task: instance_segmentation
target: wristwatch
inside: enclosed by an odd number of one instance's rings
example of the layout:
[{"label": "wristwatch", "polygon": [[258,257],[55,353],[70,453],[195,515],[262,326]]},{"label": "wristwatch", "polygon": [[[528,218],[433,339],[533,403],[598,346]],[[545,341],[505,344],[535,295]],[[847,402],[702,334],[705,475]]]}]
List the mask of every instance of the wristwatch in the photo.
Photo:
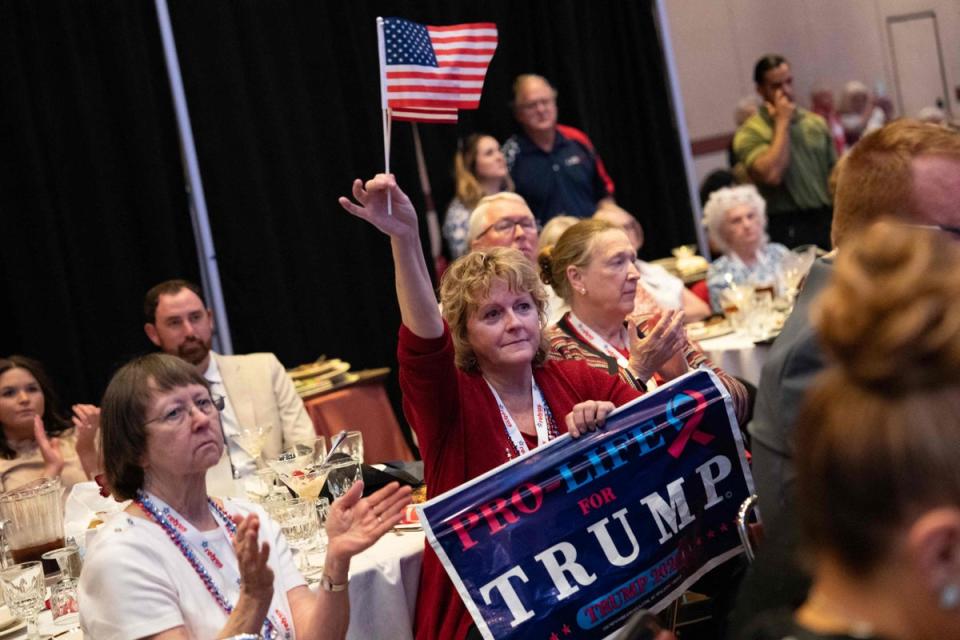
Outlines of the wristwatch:
[{"label": "wristwatch", "polygon": [[333,583],[330,577],[325,572],[322,576],[319,585],[325,590],[331,592],[340,592],[346,590],[348,586],[348,581],[349,579],[344,582],[339,584]]}]

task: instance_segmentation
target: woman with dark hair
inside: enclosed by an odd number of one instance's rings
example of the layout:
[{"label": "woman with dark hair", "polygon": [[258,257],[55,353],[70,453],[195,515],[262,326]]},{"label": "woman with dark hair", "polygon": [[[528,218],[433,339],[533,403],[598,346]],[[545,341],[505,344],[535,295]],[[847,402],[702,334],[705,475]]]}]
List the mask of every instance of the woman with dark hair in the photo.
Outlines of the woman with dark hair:
[{"label": "woman with dark hair", "polygon": [[752,640],[869,638],[895,640],[960,638],[960,464],[960,258],[960,245],[937,227],[921,231],[908,225],[880,224],[839,252],[831,285],[821,294],[813,314],[819,341],[833,362],[810,390],[796,427],[797,504],[803,553],[814,579],[806,601],[797,611],[763,616],[742,637]]},{"label": "woman with dark hair", "polygon": [[102,442],[107,481],[115,498],[133,500],[127,508],[106,521],[87,552],[80,581],[81,623],[86,637],[173,640],[239,637],[278,638],[344,638],[349,620],[348,573],[351,558],[371,545],[400,520],[411,490],[391,484],[361,500],[362,481],[332,504],[327,524],[328,544],[320,590],[313,594],[297,569],[279,525],[269,519],[260,507],[243,501],[211,499],[206,492],[206,472],[219,461],[224,446],[220,421],[223,398],[212,397],[206,380],[187,361],[164,354],[151,354],[129,362],[114,375],[103,397]]},{"label": "woman with dark hair", "polygon": [[[500,247],[474,251],[454,262],[441,277],[442,317],[424,260],[416,212],[391,175],[380,175],[365,183],[356,180],[351,191],[357,203],[341,197],[340,205],[390,237],[396,275],[396,290],[402,318],[398,345],[399,375],[405,414],[419,438],[429,496],[434,497],[529,451],[566,432],[576,437],[603,424],[610,410],[640,395],[631,386],[581,363],[548,360],[542,329],[544,324],[546,294],[531,261],[516,249]],[[437,638],[458,640],[479,634],[437,555],[428,546],[424,555],[415,619],[416,637],[421,640]],[[392,215],[387,211],[387,197],[391,197]]]},{"label": "woman with dark hair", "polygon": [[0,487],[6,491],[41,477],[59,477],[65,489],[92,478],[97,473],[99,464],[94,441],[98,422],[98,411],[91,405],[75,405],[74,428],[58,412],[58,398],[40,363],[24,356],[13,355],[0,359]]},{"label": "woman with dark hair", "polygon": [[466,254],[469,248],[467,239],[470,214],[482,197],[505,191],[513,191],[514,187],[499,142],[493,137],[485,134],[475,133],[466,138],[461,149],[456,152],[454,160],[455,198],[450,202],[445,215],[442,230],[452,260]]}]

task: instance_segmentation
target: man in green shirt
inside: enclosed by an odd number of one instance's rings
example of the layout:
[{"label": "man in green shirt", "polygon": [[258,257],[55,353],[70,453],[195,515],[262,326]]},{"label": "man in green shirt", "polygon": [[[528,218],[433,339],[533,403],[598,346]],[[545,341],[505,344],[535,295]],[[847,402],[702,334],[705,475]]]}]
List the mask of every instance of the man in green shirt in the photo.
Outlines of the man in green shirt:
[{"label": "man in green shirt", "polygon": [[832,207],[828,184],[829,176],[836,159],[836,153],[827,124],[820,116],[799,107],[794,102],[793,77],[789,63],[781,55],[766,55],[755,64],[754,75],[756,87],[765,104],[737,130],[734,139],[734,151],[767,202],[768,231],[772,240],[793,247],[805,244],[815,244],[829,250]]}]

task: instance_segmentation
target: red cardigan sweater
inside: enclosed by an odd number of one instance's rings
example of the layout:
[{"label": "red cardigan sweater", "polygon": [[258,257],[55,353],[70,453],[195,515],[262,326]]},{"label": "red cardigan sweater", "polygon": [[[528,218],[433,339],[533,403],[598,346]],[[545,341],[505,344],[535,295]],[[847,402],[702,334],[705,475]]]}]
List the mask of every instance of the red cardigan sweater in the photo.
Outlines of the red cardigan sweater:
[{"label": "red cardigan sweater", "polygon": [[[462,371],[455,366],[452,341],[446,325],[440,339],[422,339],[401,325],[398,345],[399,379],[403,395],[403,412],[418,436],[429,497],[436,496],[507,461],[509,441],[494,398],[481,375]],[[575,404],[587,400],[608,400],[619,406],[641,395],[636,390],[616,377],[577,361],[551,361],[533,367],[534,377],[561,431],[565,431],[564,419]],[[415,619],[415,633],[418,640],[464,638],[473,621],[433,550],[427,545],[423,561]]]}]

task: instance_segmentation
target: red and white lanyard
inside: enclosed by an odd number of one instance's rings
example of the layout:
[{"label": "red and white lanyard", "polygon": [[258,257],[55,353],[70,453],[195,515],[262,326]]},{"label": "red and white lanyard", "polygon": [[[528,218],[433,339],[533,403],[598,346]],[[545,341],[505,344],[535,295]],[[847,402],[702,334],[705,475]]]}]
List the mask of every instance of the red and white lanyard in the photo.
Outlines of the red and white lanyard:
[{"label": "red and white lanyard", "polygon": [[[531,378],[531,389],[533,404],[533,414],[537,435],[538,446],[542,445],[550,440],[550,421],[549,410],[537,385],[535,379]],[[487,384],[497,403],[504,425],[507,436],[513,444],[518,456],[527,453],[529,449],[515,421],[505,406],[498,393],[488,380],[484,379]]]},{"label": "red and white lanyard", "polygon": [[[596,350],[604,353],[610,357],[615,358],[619,367],[629,370],[629,361],[622,353],[584,323],[571,311],[568,315],[569,322],[585,341]],[[621,336],[624,344],[629,346],[629,339],[626,327],[621,327]]]}]

